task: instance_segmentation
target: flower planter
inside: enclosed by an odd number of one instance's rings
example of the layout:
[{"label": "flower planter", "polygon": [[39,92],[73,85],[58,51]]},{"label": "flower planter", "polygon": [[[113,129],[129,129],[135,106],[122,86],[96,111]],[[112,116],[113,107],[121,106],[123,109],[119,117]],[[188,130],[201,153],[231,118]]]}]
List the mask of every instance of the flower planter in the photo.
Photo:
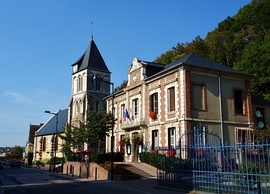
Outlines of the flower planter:
[{"label": "flower planter", "polygon": [[151,111],[149,115],[150,117],[150,118],[154,120],[157,119],[157,112],[156,111],[152,111],[152,113]]}]

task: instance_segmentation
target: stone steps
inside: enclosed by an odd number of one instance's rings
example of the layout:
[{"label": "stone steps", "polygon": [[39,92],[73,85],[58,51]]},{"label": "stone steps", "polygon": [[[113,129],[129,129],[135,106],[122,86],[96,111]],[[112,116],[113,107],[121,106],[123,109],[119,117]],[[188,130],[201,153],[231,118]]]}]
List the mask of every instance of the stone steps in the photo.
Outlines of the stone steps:
[{"label": "stone steps", "polygon": [[144,165],[143,163],[135,162],[118,162],[115,164],[120,165],[124,168],[131,171],[136,174],[138,174],[142,177],[140,178],[152,178],[156,177],[156,173],[157,173],[154,167],[152,167],[149,165]]}]

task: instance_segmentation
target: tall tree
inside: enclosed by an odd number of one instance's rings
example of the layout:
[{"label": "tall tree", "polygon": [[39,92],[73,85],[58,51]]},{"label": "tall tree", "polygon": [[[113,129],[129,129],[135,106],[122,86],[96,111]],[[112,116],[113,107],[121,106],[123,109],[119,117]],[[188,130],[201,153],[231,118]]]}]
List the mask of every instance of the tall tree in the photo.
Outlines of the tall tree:
[{"label": "tall tree", "polygon": [[86,141],[85,135],[85,125],[81,124],[79,125],[81,126],[76,127],[73,125],[69,124],[67,125],[66,125],[64,130],[64,134],[58,134],[59,137],[64,140],[61,151],[67,156],[70,156],[73,152],[75,149],[79,150],[83,149],[83,146]]},{"label": "tall tree", "polygon": [[86,123],[86,140],[88,143],[96,144],[97,146],[97,153],[100,153],[101,151],[101,145],[102,141],[104,141],[109,132],[109,131],[111,128],[112,124],[114,124],[115,120],[112,115],[112,113],[102,112],[98,112],[90,111],[89,114],[89,116]]},{"label": "tall tree", "polygon": [[11,157],[17,159],[22,159],[23,155],[23,149],[19,146],[15,146],[12,151],[11,153]]},{"label": "tall tree", "polygon": [[264,41],[260,42],[255,42],[245,47],[244,53],[241,57],[238,62],[235,66],[235,68],[241,71],[243,71],[249,74],[254,75],[254,77],[251,81],[251,90],[252,94],[253,94],[264,97],[266,100],[270,100],[270,57],[269,53],[270,47],[270,33],[269,31],[265,37]]}]

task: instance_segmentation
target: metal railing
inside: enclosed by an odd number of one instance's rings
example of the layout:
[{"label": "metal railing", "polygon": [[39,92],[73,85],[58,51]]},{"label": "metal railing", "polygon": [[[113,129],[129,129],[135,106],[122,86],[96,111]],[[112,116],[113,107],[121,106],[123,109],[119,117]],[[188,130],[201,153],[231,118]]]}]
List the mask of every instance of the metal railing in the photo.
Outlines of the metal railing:
[{"label": "metal railing", "polygon": [[196,145],[196,144],[174,148],[159,148],[157,154],[157,165],[158,169],[157,176],[157,184],[160,186],[164,186],[180,188],[187,187],[195,190],[212,192],[215,193],[270,193],[270,146],[269,142],[263,143],[258,142],[254,144],[236,145],[226,145],[222,146],[221,144],[213,145]]}]

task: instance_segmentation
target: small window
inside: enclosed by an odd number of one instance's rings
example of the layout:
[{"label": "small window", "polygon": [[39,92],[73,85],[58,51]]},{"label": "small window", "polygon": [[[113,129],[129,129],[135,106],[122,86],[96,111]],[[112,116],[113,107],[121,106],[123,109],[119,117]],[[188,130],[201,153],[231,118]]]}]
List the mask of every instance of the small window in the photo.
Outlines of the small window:
[{"label": "small window", "polygon": [[200,84],[194,84],[192,85],[192,89],[193,109],[196,110],[206,110],[206,101],[205,90],[205,86]]},{"label": "small window", "polygon": [[175,89],[176,88],[172,87],[168,89],[168,100],[169,100],[168,105],[168,109],[169,113],[171,111],[175,111]]},{"label": "small window", "polygon": [[171,148],[175,148],[175,128],[173,127],[174,128],[169,128],[168,131],[168,147]]},{"label": "small window", "polygon": [[245,113],[243,111],[243,91],[239,90],[234,90],[234,110],[236,114],[241,114]]},{"label": "small window", "polygon": [[159,145],[158,140],[158,130],[153,130],[152,133],[152,149],[157,149]]},{"label": "small window", "polygon": [[42,143],[42,149],[43,147],[42,151],[45,152],[46,150],[46,145],[47,141],[46,143],[46,137],[44,137]]},{"label": "small window", "polygon": [[252,129],[246,128],[236,128],[235,134],[236,144],[254,144],[254,134]]},{"label": "small window", "polygon": [[[125,148],[125,144],[120,144],[120,151],[123,152]],[[125,136],[126,135],[120,135],[120,140],[122,140]]]},{"label": "small window", "polygon": [[55,143],[54,147],[55,145],[55,150],[58,150],[58,136],[56,134],[54,138],[54,145]]},{"label": "small window", "polygon": [[101,89],[100,85],[101,79],[100,75],[97,75],[95,79],[94,79],[94,76],[93,79],[95,80],[95,88],[96,90],[100,90]]},{"label": "small window", "polygon": [[122,104],[121,107],[120,115],[121,113],[120,117],[121,119],[125,117],[125,104]]},{"label": "small window", "polygon": [[139,114],[138,99],[139,98],[137,98],[133,100],[132,103],[133,116],[136,118],[137,118]]}]

